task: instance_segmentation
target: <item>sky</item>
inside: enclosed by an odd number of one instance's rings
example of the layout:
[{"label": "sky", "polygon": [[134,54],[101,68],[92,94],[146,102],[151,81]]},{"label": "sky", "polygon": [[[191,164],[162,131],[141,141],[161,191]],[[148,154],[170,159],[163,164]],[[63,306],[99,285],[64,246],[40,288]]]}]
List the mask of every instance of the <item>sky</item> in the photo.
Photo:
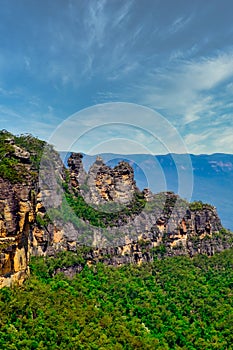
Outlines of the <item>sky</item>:
[{"label": "sky", "polygon": [[[129,142],[126,153],[140,152],[134,143],[147,147],[146,143],[148,130],[160,137],[161,130],[156,128],[162,119],[168,121],[169,127],[164,130],[163,138],[169,138],[169,130],[175,130],[182,140],[188,153],[233,153],[233,2],[229,0],[175,0],[55,0],[1,0],[0,5],[0,129],[7,129],[15,134],[28,133],[46,140],[52,140],[54,135],[68,121],[75,118],[75,131],[83,128],[85,112],[91,108],[92,114],[89,118],[101,126],[102,121],[99,105],[105,109],[105,103],[125,106],[120,129],[110,123],[117,122],[117,116],[109,114],[108,131],[111,143],[115,145],[117,139],[122,139],[114,148],[119,154]],[[136,113],[134,130],[125,127],[123,121],[133,120],[127,116],[129,104],[142,106],[153,111],[150,122],[144,116]],[[87,137],[80,150],[88,152],[88,137],[98,143],[105,131],[100,127]],[[105,140],[104,147],[100,150],[109,151],[109,141]],[[140,119],[144,121],[140,131],[135,132]],[[176,152],[181,151],[175,145],[167,151]],[[154,147],[150,152],[160,153],[162,149]],[[69,139],[69,130],[65,130],[64,138]]]}]

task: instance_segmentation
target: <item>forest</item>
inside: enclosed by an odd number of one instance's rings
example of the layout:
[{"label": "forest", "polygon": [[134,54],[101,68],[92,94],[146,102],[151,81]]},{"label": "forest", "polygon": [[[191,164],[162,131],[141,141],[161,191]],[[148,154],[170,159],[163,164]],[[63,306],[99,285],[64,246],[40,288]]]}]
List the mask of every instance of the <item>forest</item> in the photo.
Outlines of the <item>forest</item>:
[{"label": "forest", "polygon": [[[191,258],[183,256],[156,260],[152,263],[137,265],[126,265],[117,267],[105,266],[102,262],[88,267],[81,253],[63,252],[54,257],[33,257],[30,264],[31,276],[21,287],[0,289],[0,308],[1,312],[0,329],[0,348],[12,350],[25,349],[101,349],[161,349],[233,349],[233,250],[229,249],[211,257],[200,255]],[[57,273],[57,267],[64,268],[78,265],[83,270],[72,278],[66,277],[64,273]]]}]

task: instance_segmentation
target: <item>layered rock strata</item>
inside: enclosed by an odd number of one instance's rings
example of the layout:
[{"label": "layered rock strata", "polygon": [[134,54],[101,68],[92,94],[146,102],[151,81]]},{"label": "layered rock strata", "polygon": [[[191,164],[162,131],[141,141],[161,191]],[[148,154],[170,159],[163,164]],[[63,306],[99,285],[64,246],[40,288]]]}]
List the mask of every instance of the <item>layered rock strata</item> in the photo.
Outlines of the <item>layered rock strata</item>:
[{"label": "layered rock strata", "polygon": [[4,140],[10,150],[5,156],[17,159],[17,164],[12,162],[13,166],[25,169],[24,181],[14,183],[5,176],[0,177],[0,287],[9,286],[15,283],[21,284],[29,274],[29,261],[31,255],[53,255],[62,250],[76,251],[77,247],[81,245],[87,245],[91,248],[85,257],[88,264],[94,264],[99,261],[113,265],[118,265],[126,263],[140,263],[154,260],[155,255],[160,257],[164,256],[205,254],[210,255],[232,246],[232,233],[223,230],[220,220],[214,207],[207,205],[195,208],[172,193],[152,194],[148,188],[141,193],[146,205],[137,216],[126,216],[124,222],[104,227],[92,226],[84,217],[80,219],[76,218],[73,211],[68,211],[63,188],[65,183],[70,194],[83,197],[88,204],[96,208],[107,203],[115,203],[124,207],[133,200],[135,193],[139,193],[134,178],[133,168],[127,163],[122,161],[112,169],[105,164],[99,156],[86,174],[82,162],[82,154],[72,153],[68,160],[68,170],[64,167],[57,153],[49,145],[41,157],[40,170],[36,169],[32,159],[37,155],[16,144],[13,137]]}]

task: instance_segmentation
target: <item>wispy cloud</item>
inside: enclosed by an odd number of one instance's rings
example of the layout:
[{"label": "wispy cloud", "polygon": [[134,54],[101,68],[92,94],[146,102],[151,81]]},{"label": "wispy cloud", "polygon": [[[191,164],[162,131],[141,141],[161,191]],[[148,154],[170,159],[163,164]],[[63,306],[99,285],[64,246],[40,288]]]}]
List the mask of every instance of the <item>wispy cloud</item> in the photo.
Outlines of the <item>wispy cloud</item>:
[{"label": "wispy cloud", "polygon": [[[150,106],[163,112],[185,137],[189,149],[196,153],[204,151],[209,153],[213,150],[217,151],[217,146],[222,149],[223,143],[215,141],[219,138],[218,130],[212,127],[210,135],[209,132],[210,127],[218,119],[218,124],[223,130],[226,125],[226,118],[228,121],[228,126],[233,127],[231,100],[232,102],[232,83],[230,82],[233,77],[233,54],[230,52],[216,55],[212,57],[204,57],[194,60],[176,60],[166,67],[158,69],[146,76],[146,81],[139,84],[139,88],[134,86],[134,89],[138,95],[140,103]],[[223,132],[228,141],[228,132]],[[228,149],[232,149],[231,145],[227,144]],[[195,131],[190,133],[191,128]],[[222,114],[225,116],[223,120]],[[206,146],[202,147],[203,143]]]},{"label": "wispy cloud", "polygon": [[190,21],[193,16],[184,17],[183,16],[176,18],[170,27],[168,27],[168,31],[170,34],[174,34],[181,30],[185,28],[186,26]]},{"label": "wispy cloud", "polygon": [[233,75],[233,54],[224,54],[210,58],[204,58],[194,61],[186,61],[176,62],[169,67],[160,70],[150,75],[146,82],[143,86],[144,92],[142,96],[145,102],[156,108],[164,109],[182,117],[182,121],[186,123],[199,119],[204,111],[206,114],[216,107],[215,93],[214,89],[223,83],[228,81]]},{"label": "wispy cloud", "polygon": [[199,130],[198,132],[185,135],[184,138],[185,142],[190,153],[194,153],[198,154],[205,153],[233,153],[232,134],[233,136],[233,127],[231,126],[227,128],[224,125],[220,126],[216,126],[210,127],[207,129],[203,127],[204,131]]},{"label": "wispy cloud", "polygon": [[[231,11],[233,7],[229,3],[229,12],[224,10],[222,4],[215,2],[211,6],[199,0],[191,2],[177,2],[148,0],[147,5],[140,1],[130,0],[121,0],[113,1],[103,0],[89,1],[75,0],[52,2],[49,7],[44,3],[33,2],[26,8],[23,2],[12,0],[8,5],[3,4],[0,18],[2,31],[2,40],[0,46],[0,93],[3,119],[8,120],[9,129],[18,120],[14,113],[25,118],[25,123],[16,124],[20,131],[24,128],[33,130],[41,128],[43,136],[46,121],[49,129],[70,114],[96,103],[117,101],[134,102],[157,109],[164,114],[186,140],[189,146],[197,151],[204,148],[211,150],[215,143],[211,141],[218,138],[217,126],[223,132],[225,127],[232,128],[232,91],[233,63],[232,40],[230,33],[232,26]],[[223,17],[219,16],[220,10],[225,12]],[[201,145],[195,139],[199,134]],[[208,130],[210,123],[212,127],[210,136]],[[40,117],[47,116],[47,121]]]},{"label": "wispy cloud", "polygon": [[116,28],[123,23],[128,15],[130,10],[133,5],[134,1],[132,0],[133,1],[128,1],[119,9],[117,14],[116,15],[114,20],[113,21],[113,27],[117,27]]},{"label": "wispy cloud", "polygon": [[36,136],[40,137],[44,139],[48,139],[56,127],[60,124],[61,120],[56,116],[55,112],[51,106],[43,106],[45,110],[41,111],[41,105],[39,110],[35,110],[35,108],[30,106],[19,107],[13,108],[7,107],[3,105],[0,105],[0,118],[1,128],[6,129],[15,134],[27,133],[31,133]]}]

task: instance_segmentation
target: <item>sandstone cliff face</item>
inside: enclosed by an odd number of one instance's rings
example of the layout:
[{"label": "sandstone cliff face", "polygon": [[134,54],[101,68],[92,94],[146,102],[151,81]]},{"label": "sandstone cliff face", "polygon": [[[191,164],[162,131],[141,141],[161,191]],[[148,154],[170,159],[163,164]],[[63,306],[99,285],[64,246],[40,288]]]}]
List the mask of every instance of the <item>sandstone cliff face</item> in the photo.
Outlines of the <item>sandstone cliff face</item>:
[{"label": "sandstone cliff face", "polygon": [[[52,236],[47,227],[41,227],[37,222],[38,217],[43,219],[46,211],[42,202],[38,181],[38,172],[31,158],[35,156],[33,152],[31,153],[15,144],[14,137],[6,138],[3,136],[0,143],[6,144],[6,150],[3,155],[7,161],[1,163],[2,168],[6,171],[0,179],[0,287],[9,286],[13,284],[21,284],[29,274],[29,265],[30,254],[36,252],[40,254],[44,253],[48,245],[51,241]],[[15,177],[12,175],[16,169]]]},{"label": "sandstone cliff face", "polygon": [[[233,246],[233,235],[224,231],[215,208],[207,206],[200,210],[192,211],[188,209],[181,220],[179,210],[175,210],[169,215],[156,216],[156,210],[151,213],[143,213],[144,222],[148,224],[140,234],[141,225],[138,221],[143,218],[137,217],[134,224],[135,229],[137,233],[134,237],[130,235],[124,237],[118,246],[111,246],[92,249],[87,257],[88,263],[91,264],[101,261],[109,265],[121,265],[127,263],[135,263],[139,264],[146,262],[153,261],[155,257],[159,258],[167,256],[186,255],[192,257],[197,254],[205,254],[210,256],[225,249],[228,249]],[[125,232],[130,233],[125,226]],[[165,195],[172,196],[170,193]],[[222,230],[225,233],[221,234]]]},{"label": "sandstone cliff face", "polygon": [[12,280],[18,280],[20,284],[24,279],[28,272],[28,263],[29,259],[28,248],[28,240],[30,225],[33,221],[34,217],[33,209],[29,197],[29,193],[30,189],[26,186],[11,185],[8,181],[4,181],[0,177],[0,269],[1,273],[0,282],[0,286],[8,285],[11,284]]},{"label": "sandstone cliff face", "polygon": [[14,282],[22,283],[29,272],[28,267],[29,256],[28,249],[28,238],[30,226],[33,220],[33,210],[31,202],[29,199],[29,193],[31,193],[30,184],[28,172],[30,168],[29,161],[29,153],[15,144],[13,138],[5,138],[6,149],[4,155],[4,159],[10,159],[10,156],[14,158],[15,168],[17,172],[24,171],[25,175],[25,183],[20,184],[16,183],[12,184],[9,180],[0,178],[0,273],[0,287],[10,285]]},{"label": "sandstone cliff face", "polygon": [[[187,254],[191,256],[198,253],[203,253],[211,255],[216,251],[222,250],[231,246],[231,240],[226,240],[224,244],[219,244],[221,239],[216,240],[213,236],[223,229],[215,208],[209,205],[204,205],[200,208],[190,208],[187,202],[183,201],[173,193],[153,194],[146,188],[143,193],[146,204],[144,209],[136,215],[127,217],[124,222],[118,221],[116,225],[105,228],[93,226],[81,220],[82,224],[78,228],[71,222],[67,223],[57,222],[57,227],[62,227],[59,231],[59,240],[51,244],[48,251],[51,255],[58,249],[68,249],[74,251],[79,244],[84,244],[94,247],[92,259],[96,260],[103,255],[111,256],[108,261],[114,263],[115,258],[122,262],[126,261],[144,261],[152,258],[148,252],[142,256],[141,244],[136,243],[142,241],[142,246],[147,246],[147,251],[154,247],[165,246],[167,255]],[[137,189],[134,179],[133,170],[127,163],[123,162],[116,167],[112,169],[105,165],[102,159],[98,157],[88,173],[84,172],[80,154],[71,154],[68,163],[70,174],[70,187],[75,189],[76,193],[82,194],[86,201],[94,206],[106,203],[117,202],[123,204],[129,202]],[[137,255],[142,258],[135,258]]]},{"label": "sandstone cliff face", "polygon": [[155,256],[159,257],[185,254],[191,256],[200,253],[210,255],[232,246],[232,235],[228,232],[224,232],[215,208],[207,205],[192,207],[173,193],[152,194],[147,188],[140,195],[146,204],[137,214],[131,215],[125,211],[123,216],[119,214],[119,219],[106,227],[91,224],[85,217],[78,219],[72,209],[68,208],[63,191],[62,185],[66,180],[68,191],[75,197],[82,196],[86,202],[98,209],[102,205],[114,203],[125,208],[139,191],[135,185],[133,170],[128,163],[122,162],[112,169],[104,164],[103,160],[99,156],[87,174],[83,167],[81,154],[72,153],[68,161],[68,170],[65,169],[58,155],[51,147],[47,147],[40,164],[40,179],[34,161],[35,154],[16,144],[13,138],[5,138],[4,142],[10,146],[10,156],[17,160],[12,166],[24,171],[23,181],[12,181],[12,177],[0,177],[0,287],[9,286],[15,283],[21,284],[29,274],[28,264],[31,255],[54,255],[57,251],[66,250],[76,251],[79,245],[88,245],[90,249],[85,258],[89,265],[101,261],[107,264],[118,265],[131,262],[140,263],[153,260]]},{"label": "sandstone cliff face", "polygon": [[98,157],[94,163],[90,168],[88,173],[85,172],[82,163],[82,155],[78,154],[72,153],[68,160],[68,166],[70,170],[70,181],[71,187],[74,187],[80,190],[81,195],[85,198],[86,202],[92,205],[104,204],[107,202],[114,202],[120,204],[124,204],[129,203],[132,199],[134,194],[137,189],[134,179],[134,175],[132,167],[126,162],[121,162],[112,169],[105,164],[104,163],[101,157]]}]

